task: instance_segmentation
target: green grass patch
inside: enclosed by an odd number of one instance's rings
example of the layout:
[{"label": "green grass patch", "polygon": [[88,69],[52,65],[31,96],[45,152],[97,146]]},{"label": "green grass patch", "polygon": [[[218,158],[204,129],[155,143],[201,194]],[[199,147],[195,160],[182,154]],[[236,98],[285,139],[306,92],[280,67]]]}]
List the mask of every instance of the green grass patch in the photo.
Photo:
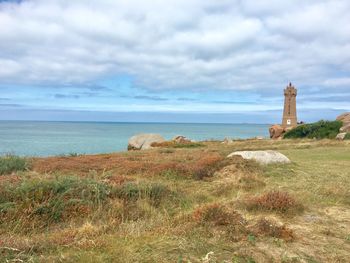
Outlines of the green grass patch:
[{"label": "green grass patch", "polygon": [[5,155],[7,156],[0,157],[0,175],[10,174],[10,173],[18,171],[23,171],[29,168],[30,166],[29,161],[25,158],[13,155]]},{"label": "green grass patch", "polygon": [[193,142],[191,143],[178,143],[174,144],[174,146],[172,147],[177,148],[193,148],[204,147],[206,146],[202,143],[197,143]]},{"label": "green grass patch", "polygon": [[342,122],[340,121],[324,121],[322,120],[315,123],[301,125],[289,131],[285,134],[283,138],[286,139],[307,138],[312,139],[314,138],[319,139],[323,139],[327,138],[330,139],[334,139],[339,132],[339,130],[342,126]]}]

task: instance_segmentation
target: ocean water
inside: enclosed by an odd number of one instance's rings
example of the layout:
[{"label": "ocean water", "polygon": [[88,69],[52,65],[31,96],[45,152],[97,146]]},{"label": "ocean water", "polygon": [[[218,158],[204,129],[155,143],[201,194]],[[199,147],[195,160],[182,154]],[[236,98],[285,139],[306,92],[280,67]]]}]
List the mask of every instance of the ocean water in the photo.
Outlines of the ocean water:
[{"label": "ocean water", "polygon": [[23,121],[0,121],[0,155],[9,153],[24,156],[50,156],[73,153],[85,154],[106,153],[124,151],[127,149],[128,139],[132,136],[139,133],[160,133],[165,139],[170,139],[177,135],[183,135],[191,139],[197,140],[222,139],[226,137],[233,138],[249,138],[257,136],[268,137],[268,124],[189,124],[167,123],[125,123],[79,122],[45,122]]}]

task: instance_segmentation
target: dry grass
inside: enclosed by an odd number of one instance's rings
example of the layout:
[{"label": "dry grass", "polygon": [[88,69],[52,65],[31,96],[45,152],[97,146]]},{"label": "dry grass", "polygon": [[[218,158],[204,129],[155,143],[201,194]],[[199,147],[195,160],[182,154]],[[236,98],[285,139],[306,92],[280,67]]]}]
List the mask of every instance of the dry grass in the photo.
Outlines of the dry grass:
[{"label": "dry grass", "polygon": [[[226,144],[215,142],[204,142],[205,146],[191,149],[169,147],[140,152],[133,152],[113,154],[41,158],[34,158],[32,170],[0,177],[0,237],[0,262],[178,262],[202,262],[208,258],[209,262],[346,262],[349,256],[350,244],[349,240],[350,218],[349,190],[350,142],[299,140],[272,141],[268,140],[244,140]],[[259,149],[276,149],[287,155],[294,163],[289,165],[273,165],[265,167],[238,157],[225,159],[230,152],[238,150],[255,150]],[[247,209],[239,204],[248,199],[254,204],[252,209]],[[305,210],[299,210],[298,200],[302,200]],[[74,183],[63,183],[66,178],[74,178]],[[101,188],[106,190],[106,195],[99,195]],[[56,212],[58,220],[51,220]],[[47,213],[34,213],[34,211],[46,211]]]},{"label": "dry grass", "polygon": [[110,172],[114,174],[123,175],[153,176],[162,174],[162,173],[171,171],[182,177],[193,177],[197,179],[201,179],[212,175],[217,168],[224,166],[227,161],[223,156],[217,153],[198,150],[177,151],[170,154],[155,150],[147,153],[140,153],[140,152],[124,154],[94,155],[89,155],[74,157],[59,157],[39,158],[33,159],[33,170],[40,173],[72,173],[84,176],[88,175],[93,171],[100,173]]},{"label": "dry grass", "polygon": [[253,228],[253,232],[258,236],[262,235],[263,236],[269,236],[271,237],[280,238],[287,241],[291,241],[294,240],[295,236],[292,230],[287,227],[287,226],[282,224],[282,225],[275,222],[271,220],[265,219],[267,218],[261,218],[263,219],[259,219],[257,223],[255,224]]}]

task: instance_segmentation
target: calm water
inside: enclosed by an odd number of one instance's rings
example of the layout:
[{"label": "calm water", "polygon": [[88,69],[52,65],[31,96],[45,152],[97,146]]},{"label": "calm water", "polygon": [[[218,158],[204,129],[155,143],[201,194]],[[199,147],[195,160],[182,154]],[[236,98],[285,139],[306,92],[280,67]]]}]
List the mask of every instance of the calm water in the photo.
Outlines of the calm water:
[{"label": "calm water", "polygon": [[128,139],[132,136],[139,133],[158,133],[167,139],[171,139],[176,135],[183,135],[195,140],[216,139],[224,139],[225,137],[236,138],[248,138],[258,136],[268,136],[268,125],[252,124],[198,124],[150,123],[107,123],[85,122],[31,122],[9,121],[0,121],[0,154],[12,153],[13,154],[31,156],[47,156],[72,153],[106,153],[126,150]]}]

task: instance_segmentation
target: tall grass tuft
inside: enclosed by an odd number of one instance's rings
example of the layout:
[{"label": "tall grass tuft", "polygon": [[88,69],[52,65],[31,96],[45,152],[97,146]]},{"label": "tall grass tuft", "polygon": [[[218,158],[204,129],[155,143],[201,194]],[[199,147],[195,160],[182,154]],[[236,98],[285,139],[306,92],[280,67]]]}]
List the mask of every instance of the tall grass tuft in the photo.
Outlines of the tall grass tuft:
[{"label": "tall grass tuft", "polygon": [[161,203],[162,199],[166,198],[171,192],[165,185],[158,183],[143,183],[127,182],[114,189],[114,193],[117,197],[126,201],[135,201],[141,199],[147,199],[151,201],[151,203],[157,206]]},{"label": "tall grass tuft", "polygon": [[10,173],[18,171],[23,171],[29,168],[30,165],[28,159],[13,155],[6,155],[1,157],[0,158],[0,175],[10,174]]}]

